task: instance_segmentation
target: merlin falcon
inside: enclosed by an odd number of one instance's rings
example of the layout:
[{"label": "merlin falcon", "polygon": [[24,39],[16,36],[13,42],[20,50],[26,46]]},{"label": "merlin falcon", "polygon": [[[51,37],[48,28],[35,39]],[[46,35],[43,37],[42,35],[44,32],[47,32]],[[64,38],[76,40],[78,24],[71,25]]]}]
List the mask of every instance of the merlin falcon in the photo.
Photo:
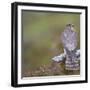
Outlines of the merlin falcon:
[{"label": "merlin falcon", "polygon": [[74,25],[72,24],[67,24],[63,32],[62,33],[60,38],[64,49],[64,52],[66,56],[64,57],[66,57],[65,64],[65,69],[68,70],[79,70],[79,65],[76,54],[77,48],[76,50],[77,46],[77,34],[74,30]]}]

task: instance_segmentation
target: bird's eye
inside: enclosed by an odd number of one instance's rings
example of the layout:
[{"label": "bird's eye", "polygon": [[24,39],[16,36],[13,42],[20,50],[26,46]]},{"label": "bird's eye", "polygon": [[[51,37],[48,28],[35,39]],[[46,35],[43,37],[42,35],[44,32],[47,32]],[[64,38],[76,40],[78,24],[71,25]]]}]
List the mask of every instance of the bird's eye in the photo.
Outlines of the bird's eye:
[{"label": "bird's eye", "polygon": [[71,24],[67,24],[66,26],[71,26]]}]

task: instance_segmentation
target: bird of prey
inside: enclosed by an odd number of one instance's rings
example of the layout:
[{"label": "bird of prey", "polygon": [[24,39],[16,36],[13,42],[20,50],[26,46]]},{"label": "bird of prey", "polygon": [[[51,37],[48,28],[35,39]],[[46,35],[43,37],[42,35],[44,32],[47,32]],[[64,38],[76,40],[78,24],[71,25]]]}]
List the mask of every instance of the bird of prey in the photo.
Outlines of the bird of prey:
[{"label": "bird of prey", "polygon": [[61,41],[64,48],[64,52],[66,56],[65,55],[66,59],[65,62],[65,66],[66,70],[78,70],[79,68],[79,64],[77,58],[76,52],[77,50],[76,51],[77,45],[77,34],[74,30],[74,25],[72,24],[67,24],[64,30],[61,35]]}]

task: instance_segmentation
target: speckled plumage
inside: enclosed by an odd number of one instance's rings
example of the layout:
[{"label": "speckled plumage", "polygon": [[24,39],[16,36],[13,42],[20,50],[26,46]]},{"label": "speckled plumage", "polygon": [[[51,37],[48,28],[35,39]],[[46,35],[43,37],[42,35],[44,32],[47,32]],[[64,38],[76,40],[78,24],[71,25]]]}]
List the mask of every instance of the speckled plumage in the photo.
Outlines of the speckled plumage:
[{"label": "speckled plumage", "polygon": [[73,29],[72,24],[68,24],[65,28],[64,32],[62,32],[61,36],[61,40],[65,51],[66,55],[65,65],[67,70],[78,70],[79,68],[79,64],[77,60],[76,54],[74,53],[76,53],[77,41],[77,34]]},{"label": "speckled plumage", "polygon": [[66,48],[70,51],[74,50],[75,48],[76,50],[77,44],[77,36],[76,32],[69,30],[71,29],[66,28],[65,29],[61,36],[61,40],[63,44],[64,48]]}]

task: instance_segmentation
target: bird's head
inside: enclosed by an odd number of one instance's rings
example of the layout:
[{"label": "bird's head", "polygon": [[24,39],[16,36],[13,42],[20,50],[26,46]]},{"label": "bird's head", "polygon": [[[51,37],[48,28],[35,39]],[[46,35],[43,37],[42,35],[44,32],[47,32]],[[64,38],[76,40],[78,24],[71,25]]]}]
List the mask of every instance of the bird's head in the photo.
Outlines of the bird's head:
[{"label": "bird's head", "polygon": [[66,27],[68,29],[74,31],[74,24],[67,24]]}]

